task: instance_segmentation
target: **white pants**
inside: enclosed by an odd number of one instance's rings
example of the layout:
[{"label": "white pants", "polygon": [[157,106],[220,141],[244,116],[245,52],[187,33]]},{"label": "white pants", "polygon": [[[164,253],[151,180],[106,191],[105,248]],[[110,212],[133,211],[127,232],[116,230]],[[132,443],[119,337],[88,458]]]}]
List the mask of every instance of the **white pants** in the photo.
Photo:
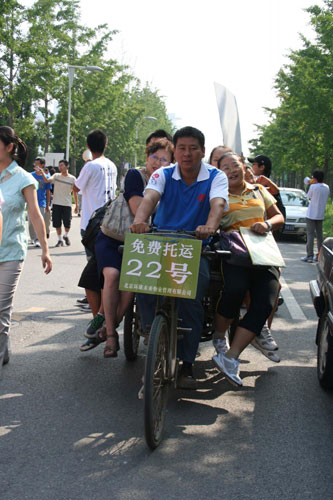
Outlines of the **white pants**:
[{"label": "white pants", "polygon": [[7,261],[9,262],[0,263],[0,376],[2,371],[3,362],[9,355],[10,350],[9,339],[9,334],[11,319],[13,299],[14,295],[19,279],[23,266],[23,261]]}]

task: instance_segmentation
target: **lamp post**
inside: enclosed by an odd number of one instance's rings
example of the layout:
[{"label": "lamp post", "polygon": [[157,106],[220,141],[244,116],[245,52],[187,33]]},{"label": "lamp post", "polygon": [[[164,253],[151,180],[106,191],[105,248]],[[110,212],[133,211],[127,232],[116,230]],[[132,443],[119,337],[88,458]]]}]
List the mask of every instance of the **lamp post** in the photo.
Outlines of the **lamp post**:
[{"label": "lamp post", "polygon": [[[135,138],[136,136],[135,152],[135,156],[134,165],[136,169],[137,167],[137,150],[136,152],[138,137],[138,128],[139,124],[137,122],[136,127],[136,131]],[[148,120],[153,121],[157,121],[157,118],[152,116],[147,116],[145,117],[142,118]]]},{"label": "lamp post", "polygon": [[96,72],[103,71],[103,69],[97,66],[84,66],[72,65],[68,65],[69,90],[68,105],[68,109],[67,130],[66,153],[66,160],[69,161],[70,134],[71,109],[71,90],[73,83],[76,68],[77,69],[82,69],[88,71],[92,71]]}]

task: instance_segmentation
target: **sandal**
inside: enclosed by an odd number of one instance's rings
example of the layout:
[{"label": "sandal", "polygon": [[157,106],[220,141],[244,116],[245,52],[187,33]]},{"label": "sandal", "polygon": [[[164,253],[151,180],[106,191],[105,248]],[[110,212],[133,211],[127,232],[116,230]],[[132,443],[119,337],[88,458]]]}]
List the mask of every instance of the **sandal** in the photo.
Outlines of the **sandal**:
[{"label": "sandal", "polygon": [[104,358],[106,358],[117,357],[117,353],[120,349],[118,333],[115,331],[113,335],[107,336],[107,340],[110,339],[111,343],[111,345],[106,345],[104,349]]},{"label": "sandal", "polygon": [[89,339],[80,347],[80,351],[83,352],[90,350],[96,347],[101,343],[99,340],[95,338],[96,339]]},{"label": "sandal", "polygon": [[106,331],[105,327],[102,327],[99,331],[98,329],[97,335],[93,338],[88,339],[80,348],[80,351],[83,352],[90,350],[96,347],[101,343],[106,341]]}]

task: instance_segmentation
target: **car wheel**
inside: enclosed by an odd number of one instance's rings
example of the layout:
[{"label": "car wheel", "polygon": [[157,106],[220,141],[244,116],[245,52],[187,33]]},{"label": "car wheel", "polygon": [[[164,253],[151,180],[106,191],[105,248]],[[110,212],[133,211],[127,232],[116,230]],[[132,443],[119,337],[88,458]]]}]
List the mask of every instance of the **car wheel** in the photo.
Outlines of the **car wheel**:
[{"label": "car wheel", "polygon": [[320,385],[326,389],[333,389],[333,338],[330,331],[329,327],[328,316],[328,312],[326,308],[324,312],[319,320],[318,329],[318,339],[317,362],[317,373]]}]

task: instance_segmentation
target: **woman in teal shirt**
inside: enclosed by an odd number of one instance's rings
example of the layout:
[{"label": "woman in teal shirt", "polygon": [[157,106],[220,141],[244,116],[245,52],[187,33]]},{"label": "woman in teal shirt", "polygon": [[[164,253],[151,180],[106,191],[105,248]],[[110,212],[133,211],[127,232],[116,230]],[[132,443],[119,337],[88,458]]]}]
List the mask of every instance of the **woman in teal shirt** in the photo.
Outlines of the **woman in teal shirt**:
[{"label": "woman in teal shirt", "polygon": [[3,230],[0,248],[0,374],[3,365],[9,361],[9,332],[14,294],[27,252],[27,238],[25,228],[25,205],[27,204],[28,211],[42,248],[42,264],[47,275],[51,270],[52,265],[47,244],[44,222],[39,210],[36,192],[37,184],[34,178],[21,167],[25,165],[27,154],[27,148],[25,144],[10,127],[0,126],[0,187],[2,195],[4,201],[1,206],[3,218]]},{"label": "woman in teal shirt", "polygon": [[2,234],[2,230],[3,220],[2,215],[1,206],[3,202],[3,199],[1,189],[0,192],[0,246],[1,244]]}]

